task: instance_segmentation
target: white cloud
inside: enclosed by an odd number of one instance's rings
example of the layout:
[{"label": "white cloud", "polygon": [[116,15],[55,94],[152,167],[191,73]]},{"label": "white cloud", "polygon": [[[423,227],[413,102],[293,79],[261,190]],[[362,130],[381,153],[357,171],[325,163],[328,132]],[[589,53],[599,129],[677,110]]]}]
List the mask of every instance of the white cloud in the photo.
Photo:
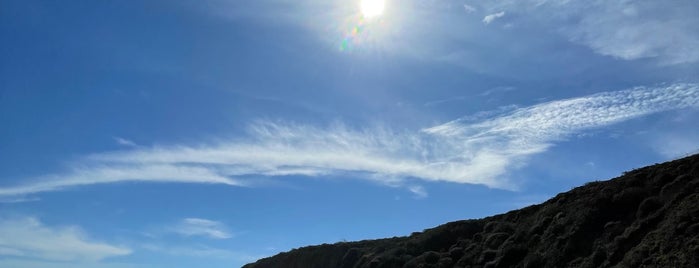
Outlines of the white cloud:
[{"label": "white cloud", "polygon": [[525,165],[527,157],[547,151],[553,144],[592,128],[601,127],[659,112],[699,106],[699,84],[674,84],[667,86],[647,88],[642,87],[619,91],[601,93],[583,97],[549,102],[522,108],[509,107],[496,113],[486,113],[457,120],[415,132],[398,132],[382,127],[352,129],[340,124],[324,127],[261,121],[249,126],[249,136],[215,144],[196,146],[176,146],[132,149],[128,151],[110,152],[93,155],[81,163],[83,167],[67,174],[47,176],[19,186],[0,188],[0,197],[35,193],[85,185],[134,181],[153,182],[205,183],[235,186],[243,185],[243,178],[296,175],[302,176],[351,175],[355,177],[370,179],[389,186],[409,188],[406,178],[428,181],[479,184],[497,188],[512,189],[518,185],[507,179],[508,172]]},{"label": "white cloud", "polygon": [[128,255],[131,253],[131,249],[99,242],[90,241],[78,227],[64,227],[54,228],[46,226],[35,218],[30,218],[0,219],[0,256],[9,257],[18,257],[24,259],[30,259],[42,261],[54,261],[84,263],[95,263],[106,258]]},{"label": "white cloud", "polygon": [[184,246],[174,246],[155,244],[146,244],[142,246],[142,249],[150,251],[175,256],[183,256],[201,258],[233,259],[243,262],[252,262],[264,257],[261,255],[252,255],[223,249],[215,248],[204,245]]},{"label": "white cloud", "polygon": [[423,105],[427,107],[434,106],[445,103],[450,102],[460,101],[467,100],[468,98],[468,96],[457,96],[449,98],[431,101],[429,101],[423,104]]},{"label": "white cloud", "polygon": [[164,165],[198,164],[205,165],[223,175],[230,176],[248,176],[253,175],[274,176],[278,174],[307,175],[346,172],[373,174],[385,182],[393,182],[404,177],[416,177],[422,179],[484,184],[495,187],[506,187],[493,176],[494,166],[503,164],[491,161],[488,153],[483,153],[465,161],[460,161],[463,147],[458,145],[461,141],[436,137],[422,133],[401,133],[380,127],[361,130],[350,129],[340,124],[325,128],[304,125],[282,124],[271,122],[258,122],[250,127],[251,138],[213,146],[199,147],[178,147],[96,155],[94,159],[107,162]]},{"label": "white cloud", "polygon": [[413,185],[408,187],[408,190],[414,194],[415,196],[415,198],[420,199],[428,197],[428,194],[424,187],[419,185]]},{"label": "white cloud", "polygon": [[128,165],[119,165],[103,163],[83,163],[80,168],[75,168],[72,172],[65,174],[46,176],[30,180],[34,182],[17,186],[0,188],[0,196],[10,196],[31,194],[39,192],[54,191],[80,186],[99,184],[127,182],[162,182],[220,184],[240,186],[241,183],[216,173],[211,170],[204,167],[197,167],[185,165],[163,165],[157,164],[141,165],[136,163],[132,163]]},{"label": "white cloud", "polygon": [[0,195],[0,203],[10,203],[8,204],[17,203],[22,203],[40,201],[41,199],[37,197],[14,196],[9,196],[1,197]]},{"label": "white cloud", "polygon": [[482,21],[486,24],[489,24],[497,19],[502,17],[505,16],[505,12],[503,11],[496,13],[485,16]]},{"label": "white cloud", "polygon": [[116,263],[112,262],[108,263],[86,263],[64,262],[57,262],[33,260],[19,259],[0,259],[0,267],[23,268],[149,268],[152,266],[141,265],[126,263]]},{"label": "white cloud", "polygon": [[466,4],[464,4],[463,7],[464,7],[464,11],[467,13],[472,13],[476,11],[476,8],[470,5]]},{"label": "white cloud", "polygon": [[640,4],[629,1],[623,4],[612,4],[606,3],[591,7],[591,11],[581,18],[580,22],[569,29],[562,29],[570,36],[571,40],[587,45],[600,54],[612,56],[628,60],[647,58],[657,58],[664,64],[673,64],[689,62],[696,62],[699,58],[699,51],[695,48],[699,47],[699,19],[696,15],[698,11],[696,3],[688,8],[694,12],[680,11],[687,6],[668,5],[661,2]]},{"label": "white cloud", "polygon": [[220,222],[206,219],[196,218],[186,218],[182,220],[178,224],[168,229],[171,231],[178,234],[186,236],[202,236],[215,239],[227,239],[232,237],[232,235],[224,224]]},{"label": "white cloud", "polygon": [[121,145],[129,147],[138,147],[138,145],[134,142],[130,140],[119,137],[113,137],[116,142],[120,145]]},{"label": "white cloud", "polygon": [[451,136],[462,135],[473,138],[483,138],[493,136],[520,137],[535,140],[551,140],[584,129],[612,124],[625,120],[657,112],[690,107],[696,107],[699,103],[699,84],[675,84],[670,86],[650,88],[640,87],[621,91],[601,93],[579,98],[555,101],[518,109],[507,115],[473,123],[458,120],[427,129],[429,133]]},{"label": "white cloud", "polygon": [[[444,12],[448,8],[462,9],[467,13],[481,12],[488,15],[482,19],[482,23],[488,24],[506,15],[512,20],[504,27],[530,23],[547,33],[557,32],[572,42],[586,46],[599,54],[626,60],[653,58],[662,64],[672,64],[691,63],[699,61],[699,15],[699,6],[695,0],[676,0],[669,4],[662,1],[600,0],[577,1],[563,0],[499,0],[495,1],[473,1],[466,5],[452,1],[404,1],[399,5],[392,5],[390,11],[382,17],[382,24],[369,27],[360,41],[364,50],[380,49],[386,53],[395,53],[412,57],[457,63],[478,71],[492,72],[491,68],[506,68],[492,62],[491,53],[502,53],[503,49],[493,50],[482,49],[486,46],[496,48],[510,45],[492,42],[493,38],[482,38],[486,43],[477,43],[480,36],[491,36],[489,32],[477,29],[470,24],[455,24],[463,14]],[[356,1],[299,0],[295,1],[262,0],[251,2],[215,0],[193,2],[193,10],[204,8],[209,12],[228,19],[253,19],[308,28],[316,33],[321,40],[327,41],[332,48],[338,47],[346,32],[354,26],[352,20],[358,12]],[[533,40],[524,36],[510,35],[514,38],[506,41],[521,43],[516,47],[541,46],[540,38]],[[534,59],[545,57],[549,50],[532,49]],[[461,41],[461,49],[450,46],[456,40]],[[470,52],[477,47],[478,53]],[[449,60],[462,57],[466,59]]]},{"label": "white cloud", "polygon": [[661,64],[679,64],[699,61],[699,23],[699,6],[694,0],[676,0],[671,4],[661,1],[611,1],[601,0],[579,1],[515,0],[503,0],[499,1],[484,1],[482,9],[492,11],[506,11],[510,13],[524,15],[515,17],[523,19],[532,19],[550,26],[568,37],[570,41],[588,46],[597,53],[627,60],[647,58],[656,58]]},{"label": "white cloud", "polygon": [[487,96],[495,94],[508,92],[516,90],[516,88],[515,87],[507,86],[502,86],[498,87],[492,88],[481,93],[480,96]]},{"label": "white cloud", "polygon": [[694,133],[687,135],[669,133],[660,135],[660,137],[656,137],[648,143],[659,154],[667,158],[677,158],[699,153],[699,134]]},{"label": "white cloud", "polygon": [[699,106],[699,84],[676,84],[670,86],[651,88],[637,88],[621,91],[600,93],[585,97],[550,102],[519,109],[502,116],[474,122],[467,119],[457,120],[424,130],[429,133],[463,141],[467,148],[485,150],[489,152],[491,161],[504,163],[499,171],[503,174],[514,162],[522,163],[522,158],[545,151],[556,142],[564,139],[571,135],[588,129],[601,127],[658,112]]}]

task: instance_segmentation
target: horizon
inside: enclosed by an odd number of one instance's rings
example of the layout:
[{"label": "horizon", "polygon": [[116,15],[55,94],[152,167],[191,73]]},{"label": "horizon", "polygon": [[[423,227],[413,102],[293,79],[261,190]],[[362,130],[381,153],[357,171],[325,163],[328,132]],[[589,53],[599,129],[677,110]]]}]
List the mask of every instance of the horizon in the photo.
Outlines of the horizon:
[{"label": "horizon", "polygon": [[77,1],[9,0],[0,2],[0,204],[0,267],[236,267],[292,249],[310,245],[408,235],[452,221],[485,217],[536,204],[590,181],[611,179],[633,169],[699,153],[699,16],[699,3],[687,0],[664,2],[487,1],[305,0],[297,1],[261,0],[250,2],[233,0],[129,1]]}]

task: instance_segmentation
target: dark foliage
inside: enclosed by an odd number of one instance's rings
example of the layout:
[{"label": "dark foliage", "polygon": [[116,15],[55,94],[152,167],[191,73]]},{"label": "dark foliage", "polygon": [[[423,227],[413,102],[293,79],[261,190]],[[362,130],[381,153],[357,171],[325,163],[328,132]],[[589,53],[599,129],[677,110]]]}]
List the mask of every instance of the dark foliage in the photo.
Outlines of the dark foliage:
[{"label": "dark foliage", "polygon": [[435,267],[613,267],[699,267],[699,154],[690,157],[627,172],[621,177],[603,182],[592,182],[557,196],[541,204],[482,219],[452,222],[404,237],[305,247],[247,264],[244,268],[290,267],[317,268],[340,267],[346,268]]}]

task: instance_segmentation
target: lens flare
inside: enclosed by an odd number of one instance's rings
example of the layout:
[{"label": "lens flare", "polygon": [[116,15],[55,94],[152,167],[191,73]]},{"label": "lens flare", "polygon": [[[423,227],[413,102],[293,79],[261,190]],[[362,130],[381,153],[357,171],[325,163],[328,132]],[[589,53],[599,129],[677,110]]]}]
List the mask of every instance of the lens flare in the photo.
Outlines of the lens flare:
[{"label": "lens flare", "polygon": [[379,46],[384,40],[387,33],[387,22],[390,21],[384,12],[386,0],[360,0],[360,9],[354,11],[346,16],[342,16],[342,20],[338,22],[338,30],[342,32],[342,39],[339,40],[339,50],[342,52],[354,52],[362,50],[373,49]]}]

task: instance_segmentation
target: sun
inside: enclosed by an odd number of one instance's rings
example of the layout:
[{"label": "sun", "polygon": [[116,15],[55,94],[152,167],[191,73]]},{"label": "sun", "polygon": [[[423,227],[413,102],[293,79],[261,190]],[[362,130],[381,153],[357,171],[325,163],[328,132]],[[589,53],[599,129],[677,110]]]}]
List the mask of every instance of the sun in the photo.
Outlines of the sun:
[{"label": "sun", "polygon": [[384,0],[361,0],[361,11],[364,16],[368,18],[380,16],[383,12],[384,10]]}]

